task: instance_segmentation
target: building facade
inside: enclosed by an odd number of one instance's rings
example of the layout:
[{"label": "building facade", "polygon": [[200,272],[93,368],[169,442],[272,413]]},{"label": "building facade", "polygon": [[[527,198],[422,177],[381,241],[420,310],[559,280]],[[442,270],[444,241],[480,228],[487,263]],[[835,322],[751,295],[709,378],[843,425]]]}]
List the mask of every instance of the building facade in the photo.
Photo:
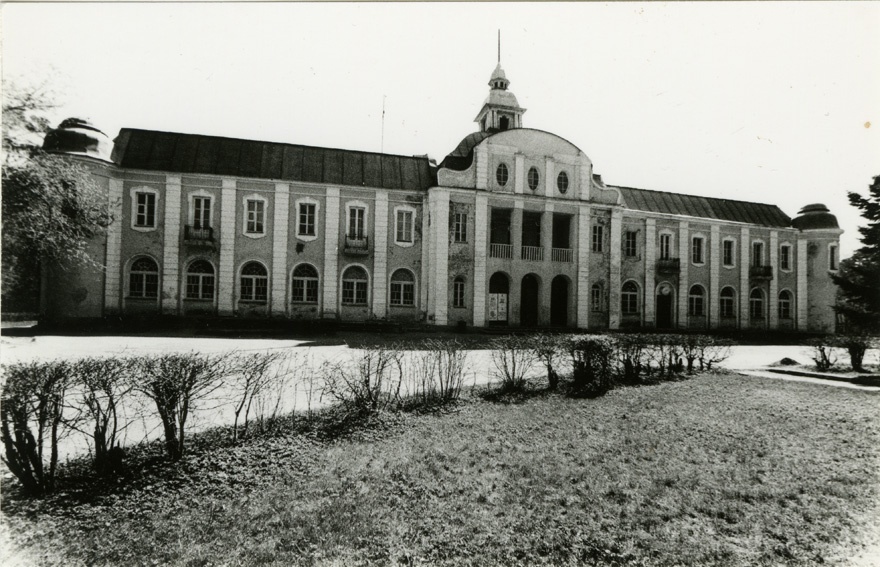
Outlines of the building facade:
[{"label": "building facade", "polygon": [[596,329],[636,328],[833,330],[835,289],[829,274],[837,269],[840,228],[834,216],[821,204],[808,205],[792,220],[776,206],[607,185],[594,173],[591,159],[571,142],[548,132],[523,127],[523,112],[499,63],[489,80],[490,92],[475,120],[480,130],[465,137],[438,166],[426,156],[413,157],[123,128],[113,142],[84,120],[68,119],[45,137],[44,149],[85,162],[107,197],[115,219],[104,239],[92,245],[92,253],[105,264],[105,271],[55,266],[46,270],[42,293],[45,316],[58,319],[161,315],[276,318],[293,320],[390,320],[431,325],[541,327]]}]

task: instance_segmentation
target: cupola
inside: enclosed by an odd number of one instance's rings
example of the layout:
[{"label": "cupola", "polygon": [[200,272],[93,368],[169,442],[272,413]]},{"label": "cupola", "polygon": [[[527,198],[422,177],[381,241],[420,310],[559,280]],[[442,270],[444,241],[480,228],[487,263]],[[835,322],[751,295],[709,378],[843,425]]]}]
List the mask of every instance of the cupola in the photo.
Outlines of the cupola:
[{"label": "cupola", "polygon": [[802,230],[838,229],[839,225],[837,219],[824,204],[816,204],[805,205],[791,223],[792,227]]},{"label": "cupola", "polygon": [[510,83],[499,61],[489,80],[490,92],[475,120],[480,126],[480,131],[490,133],[522,127],[522,116],[526,109],[520,107],[514,94],[508,90]]},{"label": "cupola", "polygon": [[47,152],[68,154],[85,156],[94,158],[104,161],[111,161],[112,143],[107,135],[86,120],[79,118],[68,118],[61,122],[58,127],[48,132],[44,138],[43,150]]}]

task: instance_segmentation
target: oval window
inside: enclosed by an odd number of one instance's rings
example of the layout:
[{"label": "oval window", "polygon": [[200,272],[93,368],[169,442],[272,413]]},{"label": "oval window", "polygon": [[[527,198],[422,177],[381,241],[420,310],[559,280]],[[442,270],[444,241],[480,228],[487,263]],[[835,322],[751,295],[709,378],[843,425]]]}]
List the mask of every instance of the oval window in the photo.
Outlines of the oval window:
[{"label": "oval window", "polygon": [[508,168],[505,163],[500,163],[496,171],[496,178],[497,182],[500,186],[504,186],[507,184],[509,176]]},{"label": "oval window", "polygon": [[569,185],[569,181],[567,173],[563,171],[558,174],[557,179],[557,186],[560,193],[566,193]]},{"label": "oval window", "polygon": [[528,179],[528,184],[529,188],[533,191],[537,189],[539,182],[540,177],[537,168],[531,167],[528,172],[527,181]]}]

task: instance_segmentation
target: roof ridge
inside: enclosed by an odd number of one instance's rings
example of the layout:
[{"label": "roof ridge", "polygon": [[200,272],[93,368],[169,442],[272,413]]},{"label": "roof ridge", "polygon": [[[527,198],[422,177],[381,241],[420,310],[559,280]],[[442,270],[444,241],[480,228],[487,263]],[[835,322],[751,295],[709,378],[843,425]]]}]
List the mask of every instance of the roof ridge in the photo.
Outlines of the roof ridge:
[{"label": "roof ridge", "polygon": [[777,204],[752,201],[748,201],[739,199],[732,199],[721,197],[716,197],[671,191],[639,188],[619,185],[606,185],[609,187],[614,187],[620,189],[624,189],[649,192],[654,193],[662,193],[672,195],[709,199],[717,201],[724,201],[767,206],[779,208]]},{"label": "roof ridge", "polygon": [[283,146],[292,146],[306,148],[357,153],[362,154],[405,158],[428,161],[429,159],[428,154],[420,155],[410,155],[398,154],[341,148],[336,147],[318,146],[285,142],[281,142],[224,136],[205,134],[199,134],[183,132],[177,132],[140,128],[124,127],[120,129],[120,134],[124,131],[134,131],[157,134],[165,134],[179,136],[188,136],[204,138],[212,138],[220,140],[225,140],[265,144],[271,144]]}]

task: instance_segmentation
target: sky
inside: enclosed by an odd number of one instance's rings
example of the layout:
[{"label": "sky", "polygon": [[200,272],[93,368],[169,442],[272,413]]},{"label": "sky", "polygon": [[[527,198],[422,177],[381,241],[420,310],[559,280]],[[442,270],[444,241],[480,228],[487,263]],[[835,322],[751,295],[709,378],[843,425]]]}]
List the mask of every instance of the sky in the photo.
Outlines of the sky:
[{"label": "sky", "polygon": [[824,202],[837,216],[843,229],[842,258],[859,246],[856,227],[864,221],[846,199],[848,190],[866,194],[873,177],[880,174],[880,8],[879,2],[689,3],[367,3],[143,3],[111,4],[7,3],[2,6],[2,74],[20,86],[45,85],[57,100],[53,124],[68,116],[86,117],[113,139],[122,126],[411,155],[427,155],[439,161],[478,126],[473,121],[485,98],[498,55],[497,34],[501,29],[501,62],[524,113],[524,126],[556,133],[583,149],[607,184],[777,204],[790,217],[809,203]]}]

